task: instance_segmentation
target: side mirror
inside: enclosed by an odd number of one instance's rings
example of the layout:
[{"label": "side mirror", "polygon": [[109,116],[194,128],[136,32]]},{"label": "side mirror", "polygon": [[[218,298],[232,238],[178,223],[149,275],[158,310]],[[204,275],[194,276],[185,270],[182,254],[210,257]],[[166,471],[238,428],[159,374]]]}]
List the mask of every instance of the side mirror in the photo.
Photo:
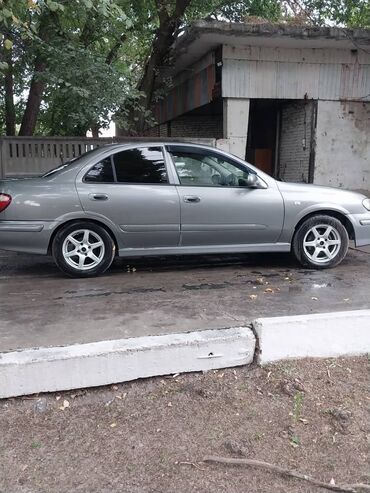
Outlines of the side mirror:
[{"label": "side mirror", "polygon": [[259,179],[257,175],[258,174],[250,173],[249,172],[246,182],[246,186],[250,188],[259,188]]}]

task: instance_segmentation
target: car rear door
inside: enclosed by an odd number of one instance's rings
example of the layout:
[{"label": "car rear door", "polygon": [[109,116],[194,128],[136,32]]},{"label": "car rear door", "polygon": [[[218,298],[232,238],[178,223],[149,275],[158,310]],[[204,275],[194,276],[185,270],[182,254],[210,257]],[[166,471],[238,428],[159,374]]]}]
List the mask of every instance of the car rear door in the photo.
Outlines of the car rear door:
[{"label": "car rear door", "polygon": [[278,241],[282,229],[284,217],[284,207],[282,197],[276,185],[272,184],[265,188],[248,188],[247,183],[248,168],[218,152],[203,148],[177,145],[171,145],[166,147],[171,157],[177,172],[179,181],[178,188],[181,205],[181,246],[260,244],[272,244]]},{"label": "car rear door", "polygon": [[178,193],[175,186],[170,183],[162,146],[139,146],[115,152],[93,164],[83,176],[77,179],[77,189],[83,208],[86,213],[96,216],[103,216],[116,225],[120,235],[120,242],[123,248],[177,247],[179,243],[180,235],[180,207]]}]

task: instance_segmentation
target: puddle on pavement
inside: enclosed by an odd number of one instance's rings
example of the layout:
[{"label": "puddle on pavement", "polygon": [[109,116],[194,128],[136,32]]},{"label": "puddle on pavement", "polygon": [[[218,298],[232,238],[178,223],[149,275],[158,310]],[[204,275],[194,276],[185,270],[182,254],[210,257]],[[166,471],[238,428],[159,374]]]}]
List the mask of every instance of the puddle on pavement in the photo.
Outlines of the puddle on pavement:
[{"label": "puddle on pavement", "polygon": [[223,282],[225,283],[218,283],[220,284],[215,283],[211,283],[193,284],[183,284],[182,287],[187,290],[193,290],[214,289],[223,289],[227,288],[231,286],[231,284],[227,282]]},{"label": "puddle on pavement", "polygon": [[325,283],[317,284],[319,283],[314,283],[313,285],[312,283],[312,288],[315,289],[320,289],[330,287],[332,287],[332,284],[330,283]]},{"label": "puddle on pavement", "polygon": [[299,293],[303,291],[303,287],[301,286],[289,286],[288,290],[290,294],[291,293]]},{"label": "puddle on pavement", "polygon": [[83,293],[75,292],[72,296],[60,297],[53,298],[53,300],[60,300],[64,298],[71,298],[75,299],[82,298],[107,297],[112,295],[129,294],[142,294],[156,292],[166,292],[165,288],[161,287],[159,288],[131,288],[123,290],[109,291],[97,292]]}]

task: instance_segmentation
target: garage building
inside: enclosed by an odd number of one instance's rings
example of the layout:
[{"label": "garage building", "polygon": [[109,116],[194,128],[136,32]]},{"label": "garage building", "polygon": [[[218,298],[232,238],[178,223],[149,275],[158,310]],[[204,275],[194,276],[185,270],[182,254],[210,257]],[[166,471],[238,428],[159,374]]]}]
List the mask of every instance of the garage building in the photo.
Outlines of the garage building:
[{"label": "garage building", "polygon": [[146,135],[165,137],[214,138],[217,146],[245,159],[275,177],[288,181],[313,183],[366,191],[370,190],[370,30],[356,30],[268,24],[240,24],[215,21],[198,21],[189,27],[173,48],[173,66],[164,68],[157,85],[163,84],[164,78],[171,77],[172,83],[166,95],[155,107],[155,114],[158,125],[147,130]]}]

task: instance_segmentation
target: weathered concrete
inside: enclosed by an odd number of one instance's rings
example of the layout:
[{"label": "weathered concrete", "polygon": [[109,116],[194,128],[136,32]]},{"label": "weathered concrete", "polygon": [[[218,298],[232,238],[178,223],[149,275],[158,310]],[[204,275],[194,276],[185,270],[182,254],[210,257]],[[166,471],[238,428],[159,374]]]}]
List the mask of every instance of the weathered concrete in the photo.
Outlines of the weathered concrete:
[{"label": "weathered concrete", "polygon": [[231,328],[227,329],[203,331],[186,334],[172,334],[161,336],[142,337],[112,341],[103,341],[94,343],[61,347],[33,349],[2,354],[0,358],[0,398],[43,392],[47,392],[89,387],[133,380],[139,378],[183,372],[207,370],[248,364],[252,362],[255,349],[255,337],[250,328]]},{"label": "weathered concrete", "polygon": [[[33,347],[56,346],[163,334],[249,325],[255,318],[362,309],[370,309],[370,248],[365,252],[351,250],[343,263],[337,268],[324,271],[313,271],[300,268],[289,255],[220,255],[118,260],[104,276],[88,280],[66,278],[58,270],[50,258],[40,256],[20,255],[0,251],[0,352]],[[137,271],[128,273],[127,263]]]},{"label": "weathered concrete", "polygon": [[309,357],[331,357],[361,355],[370,353],[370,310],[353,311],[270,318],[262,318],[252,322],[258,337],[259,344],[258,363],[263,364],[280,360]]},{"label": "weathered concrete", "polygon": [[316,140],[316,158],[314,176],[314,184],[325,185],[350,189],[370,190],[370,102],[362,102],[318,101],[318,106]]},{"label": "weathered concrete", "polygon": [[[224,136],[228,145],[227,151],[237,156],[242,159],[245,159],[247,139],[249,116],[250,103],[249,99],[231,98],[225,98],[223,102],[223,118]],[[218,143],[217,147],[221,148],[222,144]]]}]

